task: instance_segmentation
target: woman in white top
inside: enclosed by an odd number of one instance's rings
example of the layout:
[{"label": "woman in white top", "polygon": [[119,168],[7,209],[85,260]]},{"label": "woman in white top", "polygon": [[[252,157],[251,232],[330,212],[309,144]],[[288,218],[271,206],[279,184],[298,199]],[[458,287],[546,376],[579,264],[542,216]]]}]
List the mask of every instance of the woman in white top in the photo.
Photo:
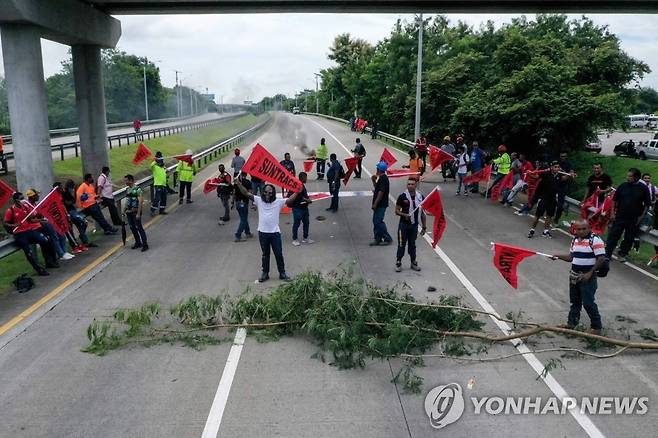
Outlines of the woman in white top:
[{"label": "woman in white top", "polygon": [[464,196],[468,196],[467,185],[463,184],[463,180],[466,176],[468,172],[468,166],[470,159],[466,145],[463,145],[462,149],[459,153],[458,158],[458,168],[457,172],[458,180],[458,184],[457,188],[456,195],[459,196],[463,185],[464,192]]}]

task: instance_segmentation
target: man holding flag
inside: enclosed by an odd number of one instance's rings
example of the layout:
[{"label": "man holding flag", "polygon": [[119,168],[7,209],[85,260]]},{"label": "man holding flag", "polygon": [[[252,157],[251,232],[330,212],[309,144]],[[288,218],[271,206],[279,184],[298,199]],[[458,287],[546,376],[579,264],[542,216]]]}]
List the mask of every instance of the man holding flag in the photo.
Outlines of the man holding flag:
[{"label": "man holding flag", "polygon": [[392,243],[392,238],[388,232],[384,220],[386,210],[389,204],[388,198],[390,189],[390,182],[386,174],[387,166],[385,162],[379,162],[376,167],[377,173],[371,177],[374,188],[372,205],[373,215],[373,227],[374,239],[369,246],[388,245]]},{"label": "man holding flag", "polygon": [[358,157],[358,160],[356,168],[354,172],[355,174],[354,178],[359,179],[361,178],[362,170],[362,162],[366,155],[366,151],[365,148],[361,142],[360,138],[357,138],[355,146],[352,151],[355,157]]},{"label": "man holding flag", "polygon": [[397,200],[395,214],[400,217],[398,232],[398,245],[395,272],[402,272],[401,263],[406,247],[411,261],[410,268],[415,271],[420,271],[416,258],[416,241],[418,234],[418,224],[419,214],[422,225],[420,236],[424,235],[426,231],[426,216],[424,210],[420,206],[424,199],[423,194],[416,190],[417,184],[416,179],[410,178],[407,182],[407,189],[404,193],[400,194]]},{"label": "man holding flag", "polygon": [[193,153],[191,149],[187,149],[185,156],[190,156],[190,160],[182,159],[178,162],[176,169],[180,183],[179,192],[179,204],[183,204],[183,200],[186,193],[186,203],[192,203],[191,194],[193,178],[196,174],[196,170],[194,163],[191,159]]}]

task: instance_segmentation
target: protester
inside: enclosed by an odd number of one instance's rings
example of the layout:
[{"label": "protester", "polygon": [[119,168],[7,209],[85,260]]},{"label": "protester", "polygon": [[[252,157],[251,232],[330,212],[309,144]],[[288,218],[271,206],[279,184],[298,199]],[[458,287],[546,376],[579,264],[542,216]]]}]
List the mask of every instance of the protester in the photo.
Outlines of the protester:
[{"label": "protester", "polygon": [[107,208],[110,214],[111,222],[116,226],[121,225],[122,221],[114,198],[112,181],[110,177],[110,169],[108,166],[104,166],[97,180],[97,196],[100,197],[101,204]]},{"label": "protester", "polygon": [[97,247],[98,245],[90,241],[86,233],[87,226],[87,222],[85,219],[76,208],[76,194],[75,183],[72,179],[68,179],[65,183],[63,192],[62,193],[62,197],[64,205],[69,215],[72,224],[75,225],[78,230],[79,237],[82,243],[83,250],[90,247]]},{"label": "protester", "polygon": [[[193,179],[196,174],[196,166],[184,160],[180,160],[176,167],[176,172],[178,172],[179,184],[179,205],[182,204],[186,193],[186,203],[192,203],[191,195]],[[192,156],[193,152],[191,149],[188,149],[185,155]]]},{"label": "protester", "polygon": [[414,179],[418,182],[420,179],[420,175],[423,175],[424,171],[424,164],[422,160],[418,157],[416,152],[413,148],[408,152],[410,159],[408,165],[403,165],[402,168],[408,168],[410,171],[419,173],[419,175],[415,175],[409,177],[410,179]]},{"label": "protester", "polygon": [[[284,160],[280,161],[280,163],[287,171],[293,175],[296,175],[295,165],[293,161],[292,162],[291,157],[289,153],[285,153],[284,156]],[[282,189],[282,194],[286,193],[285,192],[283,188]]]},{"label": "protester", "polygon": [[536,189],[534,197],[536,201],[533,200],[533,204],[538,204],[533,223],[528,233],[528,238],[534,237],[536,227],[540,219],[544,216],[544,229],[542,236],[546,238],[553,238],[550,232],[551,226],[551,220],[555,212],[557,200],[558,186],[560,180],[566,176],[560,174],[560,167],[559,162],[555,161],[551,163],[551,168],[550,172],[543,173]]},{"label": "protester", "polygon": [[[15,192],[12,196],[12,204],[6,211],[3,220],[4,226],[7,232],[12,234],[17,247],[23,251],[27,260],[40,277],[50,275],[46,269],[60,267],[57,262],[53,243],[42,231],[42,227],[38,218],[30,214],[32,210],[24,201],[23,193]],[[32,252],[31,245],[40,245],[45,261],[46,270],[39,265],[37,255]]]},{"label": "protester", "polygon": [[468,171],[468,167],[470,159],[466,145],[462,144],[457,159],[458,166],[457,169],[458,183],[456,192],[456,196],[459,196],[463,185],[464,196],[468,196],[468,190],[466,184],[463,184],[463,180],[467,175]]},{"label": "protester", "polygon": [[[456,176],[453,170],[453,161],[447,161],[442,163],[442,168],[441,172],[443,177],[443,181],[446,182],[448,177],[456,180]],[[451,142],[450,136],[445,136],[442,143],[440,149],[445,152],[453,156],[454,156],[456,151],[455,146]]]},{"label": "protester", "polygon": [[[640,222],[640,226],[644,226],[651,227],[653,220],[654,213],[655,209],[656,201],[658,197],[658,187],[652,184],[652,176],[648,173],[644,173],[642,176],[641,182],[645,184],[649,192],[651,203],[651,205]],[[640,243],[639,232],[635,237],[633,245],[633,249],[638,253],[640,249]]]},{"label": "protester", "polygon": [[143,137],[140,133],[142,124],[140,119],[138,118],[136,118],[133,122],[133,126],[135,134],[135,138],[138,139],[143,139]]},{"label": "protester", "polygon": [[354,173],[355,174],[354,178],[360,179],[362,172],[362,162],[366,155],[366,151],[365,148],[361,142],[360,138],[357,138],[355,146],[353,150],[354,156],[359,158]]},{"label": "protester", "polygon": [[612,191],[612,181],[611,177],[603,172],[602,165],[600,162],[595,162],[593,166],[592,174],[587,178],[587,191],[582,201],[583,203],[588,199],[598,190],[599,192],[598,200],[601,204],[609,192]]},{"label": "protester", "polygon": [[327,181],[329,185],[329,191],[332,196],[330,207],[326,209],[328,211],[337,212],[341,180],[344,176],[344,170],[337,158],[335,153],[330,154],[330,166],[327,175]]},{"label": "protester", "polygon": [[518,193],[528,187],[528,180],[533,177],[534,166],[530,161],[526,159],[524,154],[520,154],[518,159],[521,164],[519,172],[519,177],[510,191],[503,191],[502,202],[505,206],[513,206],[513,201]]},{"label": "protester", "polygon": [[280,280],[290,280],[285,271],[284,261],[282,249],[282,242],[279,224],[279,218],[281,209],[285,206],[291,207],[300,194],[299,192],[293,194],[287,199],[276,198],[276,191],[274,186],[270,184],[265,184],[262,197],[252,195],[241,183],[240,179],[237,179],[236,184],[237,189],[246,197],[255,201],[258,209],[258,225],[259,239],[262,252],[262,272],[258,280],[259,282],[263,282],[269,279],[270,261],[270,250],[274,253]]},{"label": "protester", "polygon": [[84,181],[78,188],[76,194],[76,206],[87,216],[91,216],[104,231],[106,235],[116,234],[118,230],[107,222],[97,202],[96,193],[93,184],[94,182],[91,173],[84,174]]},{"label": "protester", "polygon": [[620,262],[624,263],[631,248],[635,237],[639,231],[639,227],[646,213],[651,205],[651,199],[649,191],[645,184],[640,182],[641,172],[636,168],[630,168],[627,174],[627,181],[621,184],[616,190],[613,195],[613,209],[610,219],[611,225],[609,229],[606,245],[606,256],[609,260],[623,233],[624,236],[617,254]]},{"label": "protester", "polygon": [[398,245],[396,259],[396,272],[401,272],[401,264],[406,247],[411,261],[410,268],[415,271],[420,271],[421,269],[418,265],[416,255],[416,242],[418,234],[418,224],[419,214],[422,225],[420,235],[423,236],[426,231],[426,216],[424,210],[419,207],[425,197],[417,189],[417,180],[410,178],[407,182],[407,190],[398,196],[395,213],[400,217],[398,232]]},{"label": "protester", "polygon": [[558,184],[557,206],[553,223],[559,224],[559,221],[564,211],[565,199],[567,193],[569,189],[570,183],[573,179],[575,175],[573,171],[573,167],[568,160],[567,152],[561,152],[559,156],[561,161],[559,161],[561,170],[564,174],[569,174],[564,178],[562,178]]},{"label": "protester", "polygon": [[371,139],[374,140],[377,138],[378,132],[378,124],[376,120],[373,120],[371,128]]},{"label": "protester", "polygon": [[219,164],[218,167],[219,174],[217,178],[217,186],[216,193],[224,209],[224,214],[220,218],[218,224],[223,225],[230,220],[229,209],[230,211],[229,203],[233,189],[231,181],[231,177],[229,173],[225,171],[225,167],[224,164]]},{"label": "protester", "polygon": [[67,211],[67,221],[69,228],[65,233],[65,237],[68,241],[71,248],[71,253],[74,255],[84,252],[88,249],[84,244],[82,244],[76,239],[74,233],[73,235],[72,222],[70,216],[68,213],[69,209],[66,204],[65,197],[67,194],[64,188],[60,182],[55,182],[52,187],[59,193],[62,198],[62,202],[64,206]]},{"label": "protester", "polygon": [[501,144],[497,149],[499,156],[491,161],[496,165],[496,174],[491,185],[487,189],[485,196],[490,198],[491,190],[492,188],[502,181],[502,180],[511,170],[511,156],[507,153],[507,149],[505,145]]},{"label": "protester", "polygon": [[124,212],[129,226],[133,235],[135,242],[131,249],[136,249],[141,248],[142,252],[146,252],[149,248],[145,231],[142,225],[143,199],[143,194],[142,189],[135,184],[134,175],[128,174],[124,176],[124,181],[127,187],[125,208]]},{"label": "protester", "polygon": [[[35,211],[32,215],[40,221],[42,227],[41,231],[51,240],[56,253],[57,257],[64,260],[69,260],[75,257],[74,255],[68,252],[66,248],[67,239],[65,235],[59,234],[52,224],[39,212]],[[34,189],[28,189],[25,194],[27,201],[23,201],[32,209],[36,208],[39,202],[39,192]]]},{"label": "protester", "polygon": [[[479,147],[479,143],[476,141],[472,141],[472,148],[470,158],[470,169],[472,174],[480,171],[483,167],[484,152]],[[470,189],[471,193],[479,193],[479,183],[474,183],[470,185]]]},{"label": "protester", "polygon": [[356,120],[355,116],[351,116],[349,120],[348,119],[348,124],[349,126],[351,131],[355,131],[356,130],[355,126]]},{"label": "protester", "polygon": [[423,162],[423,168],[427,169],[427,165],[426,161],[428,152],[428,145],[426,136],[422,133],[419,138],[417,138],[415,142],[414,149],[417,155]]},{"label": "protester", "polygon": [[556,254],[553,259],[559,259],[571,263],[571,270],[569,276],[569,292],[571,305],[567,320],[567,324],[561,327],[573,329],[579,324],[581,311],[584,307],[590,319],[591,328],[589,333],[601,334],[602,326],[601,318],[595,299],[595,294],[597,290],[597,271],[605,263],[605,246],[603,241],[599,236],[592,234],[590,226],[586,219],[579,219],[574,224],[575,234],[570,247],[570,253],[562,255]]},{"label": "protester", "polygon": [[233,192],[233,199],[232,203],[235,207],[240,219],[239,225],[235,235],[235,242],[239,242],[243,241],[242,234],[244,231],[245,237],[249,238],[254,237],[250,230],[248,219],[249,208],[248,207],[250,198],[242,193],[237,187],[238,179],[241,184],[248,193],[253,194],[252,189],[252,182],[247,177],[246,173],[241,173],[236,179],[234,183],[235,185]]},{"label": "protester", "polygon": [[[310,244],[315,242],[309,238],[309,227],[310,223],[309,218],[309,209],[308,207],[312,202],[308,195],[308,193],[305,185],[307,181],[307,176],[306,172],[300,172],[298,178],[302,184],[302,188],[299,194],[291,205],[293,217],[292,236],[292,244],[299,247],[300,243],[298,239],[298,231],[300,224],[303,224],[303,238],[301,243]],[[289,192],[288,196],[290,197],[293,193]]]},{"label": "protester", "polygon": [[239,148],[235,148],[234,152],[234,156],[232,159],[230,167],[233,169],[233,177],[235,178],[237,175],[242,169],[245,163],[245,159],[241,156],[240,155],[240,150]]},{"label": "protester", "polygon": [[326,161],[328,158],[328,149],[326,145],[326,141],[325,138],[321,138],[320,143],[315,155],[316,159],[316,165],[317,179],[322,180],[325,175],[325,171]]},{"label": "protester", "polygon": [[372,207],[373,213],[373,229],[374,239],[369,246],[386,245],[391,244],[393,239],[388,232],[384,220],[386,210],[389,204],[389,195],[390,185],[388,177],[386,174],[387,166],[383,161],[378,163],[376,167],[377,171],[371,178],[374,187]]},{"label": "protester", "polygon": [[157,212],[162,215],[166,215],[167,193],[167,175],[165,167],[164,158],[159,157],[150,163],[153,179],[153,197],[150,209],[152,217]]}]

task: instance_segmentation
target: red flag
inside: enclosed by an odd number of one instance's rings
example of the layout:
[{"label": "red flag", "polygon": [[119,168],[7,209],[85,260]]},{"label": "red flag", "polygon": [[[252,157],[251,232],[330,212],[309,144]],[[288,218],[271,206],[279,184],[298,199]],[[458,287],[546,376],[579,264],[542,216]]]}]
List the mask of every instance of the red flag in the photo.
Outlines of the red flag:
[{"label": "red flag", "polygon": [[493,166],[489,165],[479,171],[472,174],[463,179],[463,184],[470,184],[482,181],[486,181],[490,179]]},{"label": "red flag", "polygon": [[443,163],[452,161],[456,159],[454,156],[448,153],[433,145],[429,145],[429,150],[430,166],[433,171],[440,167]]},{"label": "red flag", "polygon": [[12,196],[15,191],[12,187],[5,183],[4,181],[0,180],[0,206],[3,206]]},{"label": "red flag", "polygon": [[417,171],[413,171],[405,169],[390,169],[386,171],[386,173],[389,178],[396,178],[408,176],[413,176],[418,175],[421,173]]},{"label": "red flag", "polygon": [[381,156],[379,161],[381,162],[382,161],[386,163],[389,168],[395,163],[398,161],[392,153],[386,148],[384,148],[384,149]]},{"label": "red flag", "polygon": [[506,189],[511,190],[514,185],[514,174],[510,171],[502,180],[491,189],[491,201],[497,201],[501,193]]},{"label": "red flag", "polygon": [[254,147],[250,155],[243,168],[244,172],[250,175],[255,176],[265,181],[281,187],[288,191],[297,192],[301,190],[302,184],[299,180],[280,164],[274,156],[261,145],[257,143]]},{"label": "red flag", "polygon": [[195,165],[193,160],[192,155],[188,154],[182,154],[184,155],[178,155],[173,157],[179,161],[183,161],[186,162],[191,166]]},{"label": "red flag", "polygon": [[446,228],[447,224],[444,213],[442,201],[439,190],[436,187],[422,202],[421,206],[428,214],[434,215],[433,232],[433,239],[432,246],[434,249],[442,236]]},{"label": "red flag", "polygon": [[510,245],[498,243],[494,243],[494,264],[503,277],[514,289],[518,288],[517,266],[525,258],[536,254],[536,252],[534,251]]},{"label": "red flag", "polygon": [[304,171],[308,173],[309,172],[312,170],[314,162],[316,161],[312,160],[305,160],[303,163],[303,165]]},{"label": "red flag", "polygon": [[601,207],[589,218],[589,222],[593,233],[601,235],[606,232],[607,226],[610,220],[610,216],[612,212],[613,204],[613,195],[609,194],[605,199]]},{"label": "red flag", "polygon": [[219,183],[217,178],[210,178],[204,182],[203,193],[207,194],[215,190]]},{"label": "red flag", "polygon": [[133,165],[137,165],[143,161],[147,158],[152,155],[151,151],[142,143],[140,143],[137,148],[135,155],[132,161]]},{"label": "red flag", "polygon": [[52,190],[39,204],[35,210],[49,220],[47,221],[54,227],[58,234],[63,235],[70,229],[70,226],[66,209],[63,203],[62,196],[60,192],[56,190]]},{"label": "red flag", "polygon": [[580,210],[580,216],[584,219],[588,218],[589,214],[589,208],[593,208],[598,209],[598,200],[600,189],[597,188],[593,194],[587,199],[582,203]]},{"label": "red flag", "polygon": [[326,192],[320,192],[316,193],[313,193],[309,194],[308,198],[314,201],[326,199],[331,198],[332,195],[330,193]]},{"label": "red flag", "polygon": [[343,179],[343,184],[346,186],[348,182],[358,163],[359,159],[359,157],[351,157],[345,159],[345,164],[347,169],[345,173],[345,175]]}]

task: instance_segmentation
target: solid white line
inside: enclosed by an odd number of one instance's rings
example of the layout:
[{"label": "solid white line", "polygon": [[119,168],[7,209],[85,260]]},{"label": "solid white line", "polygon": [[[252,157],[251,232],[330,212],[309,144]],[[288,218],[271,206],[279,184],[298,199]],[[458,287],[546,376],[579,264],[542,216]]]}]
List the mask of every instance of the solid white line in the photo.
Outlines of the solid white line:
[{"label": "solid white line", "polygon": [[[511,342],[530,366],[544,382],[553,393],[557,397],[561,400],[569,396],[565,390],[548,371],[544,377],[542,376],[545,366],[527,346],[522,340],[511,340]],[[441,248],[437,246],[433,250],[443,261],[478,303],[484,311],[491,313],[493,315],[499,316],[495,309],[482,295],[478,290]],[[568,411],[587,434],[591,437],[604,438],[603,433],[593,423],[588,416],[580,412],[578,408],[573,408]],[[491,316],[492,322],[506,335],[513,332],[510,326],[505,322],[499,320]],[[325,131],[341,146],[349,153],[349,149],[328,130],[317,121],[307,118]],[[432,240],[426,233],[424,238],[431,248]],[[372,175],[364,166],[363,169],[368,175]],[[389,193],[389,198],[394,202],[396,201]]]},{"label": "solid white line", "polygon": [[217,438],[219,429],[237,367],[246,337],[246,328],[239,328],[237,332],[223,371],[204,429],[202,438]]}]

